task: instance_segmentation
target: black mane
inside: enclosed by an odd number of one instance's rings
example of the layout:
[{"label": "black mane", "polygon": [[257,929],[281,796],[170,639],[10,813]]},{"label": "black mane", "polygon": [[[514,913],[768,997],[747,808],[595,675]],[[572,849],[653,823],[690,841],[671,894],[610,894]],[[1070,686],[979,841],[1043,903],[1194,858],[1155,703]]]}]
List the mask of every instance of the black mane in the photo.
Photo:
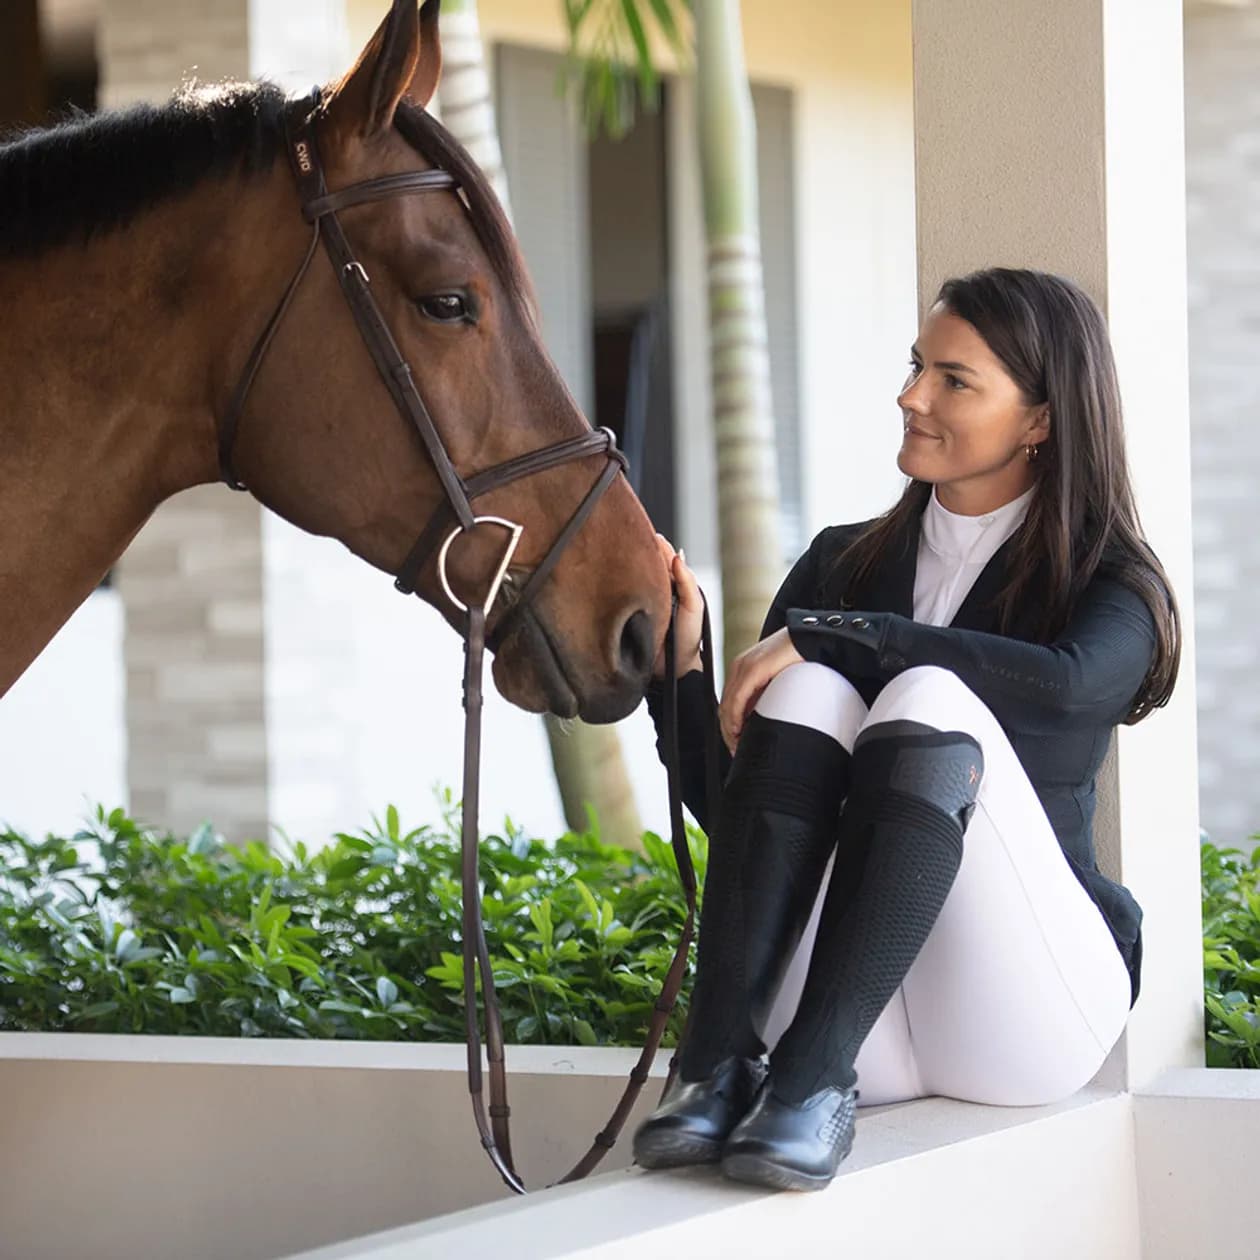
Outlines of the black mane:
[{"label": "black mane", "polygon": [[0,256],[36,256],[43,251],[125,226],[141,212],[208,177],[237,168],[251,174],[269,168],[283,148],[282,119],[286,97],[282,90],[268,83],[227,83],[208,87],[188,86],[160,106],[144,104],[94,115],[81,114],[52,127],[24,132],[0,146]]},{"label": "black mane", "polygon": [[[80,115],[50,128],[27,131],[0,146],[0,257],[32,257],[53,248],[125,226],[141,212],[207,178],[236,169],[251,174],[268,170],[284,148],[283,118],[287,99],[282,89],[264,82],[188,86],[160,106],[144,104],[95,115]],[[454,175],[469,209],[471,221],[492,266],[510,296],[534,320],[537,309],[514,234],[489,183],[463,147],[427,112],[404,100],[394,123],[410,144],[433,165]]]}]

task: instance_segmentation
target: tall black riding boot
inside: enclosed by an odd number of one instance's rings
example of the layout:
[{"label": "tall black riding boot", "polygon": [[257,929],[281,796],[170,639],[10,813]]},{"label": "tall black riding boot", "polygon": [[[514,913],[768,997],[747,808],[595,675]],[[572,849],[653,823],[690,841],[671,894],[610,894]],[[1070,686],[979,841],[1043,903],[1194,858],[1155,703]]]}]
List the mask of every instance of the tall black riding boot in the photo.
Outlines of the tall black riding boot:
[{"label": "tall black riding boot", "polygon": [[829,888],[798,1014],[771,1055],[770,1074],[750,1111],[732,1133],[723,1153],[723,1172],[734,1178],[780,1189],[819,1189],[829,1183],[853,1140],[857,1091],[854,1064],[860,1046],[907,973],[937,919],[961,863],[964,830],[972,812],[983,769],[981,750],[971,737],[900,720],[868,728],[859,736],[852,759],[852,786],[839,829],[837,871],[848,851],[866,855],[857,881],[834,880]]},{"label": "tall black riding boot", "polygon": [[638,1163],[653,1168],[717,1161],[729,1132],[748,1108],[763,1077],[761,1029],[816,898],[828,856],[834,847],[840,807],[847,787],[849,755],[835,739],[814,729],[753,714],[745,725],[728,779],[711,841],[699,936],[697,974],[676,1079],[655,1113],[635,1132],[634,1151]]}]

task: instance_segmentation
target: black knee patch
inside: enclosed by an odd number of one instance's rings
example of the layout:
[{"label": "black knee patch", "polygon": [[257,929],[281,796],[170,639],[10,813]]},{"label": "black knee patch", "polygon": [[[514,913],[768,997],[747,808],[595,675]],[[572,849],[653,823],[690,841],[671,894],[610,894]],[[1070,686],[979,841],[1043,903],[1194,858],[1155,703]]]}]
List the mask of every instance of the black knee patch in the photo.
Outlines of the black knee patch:
[{"label": "black knee patch", "polygon": [[915,722],[899,721],[870,726],[859,735],[853,753],[853,778],[855,791],[887,790],[920,800],[952,816],[959,817],[965,826],[972,813],[983,776],[984,762],[981,747],[973,737],[960,732],[942,732]]},{"label": "black knee patch", "polygon": [[802,725],[766,717],[754,711],[742,732],[724,793],[724,805],[741,810],[764,809],[814,822],[821,818],[835,818],[848,789],[848,755],[832,736]]}]

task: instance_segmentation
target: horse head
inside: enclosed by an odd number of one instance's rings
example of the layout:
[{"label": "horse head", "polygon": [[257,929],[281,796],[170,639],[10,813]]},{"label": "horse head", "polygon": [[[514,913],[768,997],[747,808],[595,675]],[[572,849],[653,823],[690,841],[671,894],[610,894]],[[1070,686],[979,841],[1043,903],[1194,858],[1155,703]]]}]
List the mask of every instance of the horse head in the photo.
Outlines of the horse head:
[{"label": "horse head", "polygon": [[[266,505],[309,532],[335,537],[368,562],[395,575],[405,566],[425,525],[449,505],[437,468],[445,457],[463,486],[476,486],[477,475],[592,432],[543,345],[531,289],[509,225],[486,181],[461,146],[424,110],[438,83],[441,61],[437,1],[394,0],[390,11],[351,70],[313,101],[303,140],[289,146],[299,182],[319,162],[329,205],[340,191],[424,171],[447,172],[450,186],[423,188],[424,195],[373,195],[336,206],[336,223],[353,254],[353,282],[369,291],[402,361],[390,371],[377,360],[341,291],[348,278],[319,254],[289,188],[287,216],[247,209],[233,236],[269,275],[278,260],[304,259],[256,364],[250,362],[267,314],[265,303],[241,323],[227,354],[219,421],[233,409],[232,380],[247,382],[228,440],[231,472]],[[616,720],[638,704],[668,623],[669,587],[650,522],[624,478],[618,475],[551,562],[548,555],[607,466],[608,456],[579,446],[580,457],[490,486],[474,500],[476,516],[500,518],[522,527],[501,596],[489,610],[496,686],[522,708],[597,721]],[[411,586],[457,627],[463,624],[462,604],[481,600],[504,553],[505,530],[484,523],[454,536],[440,574],[436,556],[422,556]],[[442,454],[436,460],[397,401],[398,380],[408,370]],[[537,566],[554,563],[523,608],[511,609]]]}]

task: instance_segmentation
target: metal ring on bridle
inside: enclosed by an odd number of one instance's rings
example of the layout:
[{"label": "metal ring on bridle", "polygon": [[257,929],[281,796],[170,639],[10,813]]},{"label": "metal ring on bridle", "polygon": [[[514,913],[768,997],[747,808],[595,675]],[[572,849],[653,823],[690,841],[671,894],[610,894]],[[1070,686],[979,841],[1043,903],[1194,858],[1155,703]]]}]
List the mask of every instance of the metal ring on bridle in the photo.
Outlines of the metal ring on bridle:
[{"label": "metal ring on bridle", "polygon": [[[473,518],[470,528],[483,524],[497,525],[507,530],[509,537],[504,553],[492,579],[481,609],[488,614],[494,603],[523,532],[524,526],[496,516],[478,516]],[[442,543],[437,560],[438,577],[446,596],[461,613],[466,613],[470,610],[454,593],[447,576],[447,556],[453,541],[460,535],[468,531],[462,526],[456,526]]]}]

